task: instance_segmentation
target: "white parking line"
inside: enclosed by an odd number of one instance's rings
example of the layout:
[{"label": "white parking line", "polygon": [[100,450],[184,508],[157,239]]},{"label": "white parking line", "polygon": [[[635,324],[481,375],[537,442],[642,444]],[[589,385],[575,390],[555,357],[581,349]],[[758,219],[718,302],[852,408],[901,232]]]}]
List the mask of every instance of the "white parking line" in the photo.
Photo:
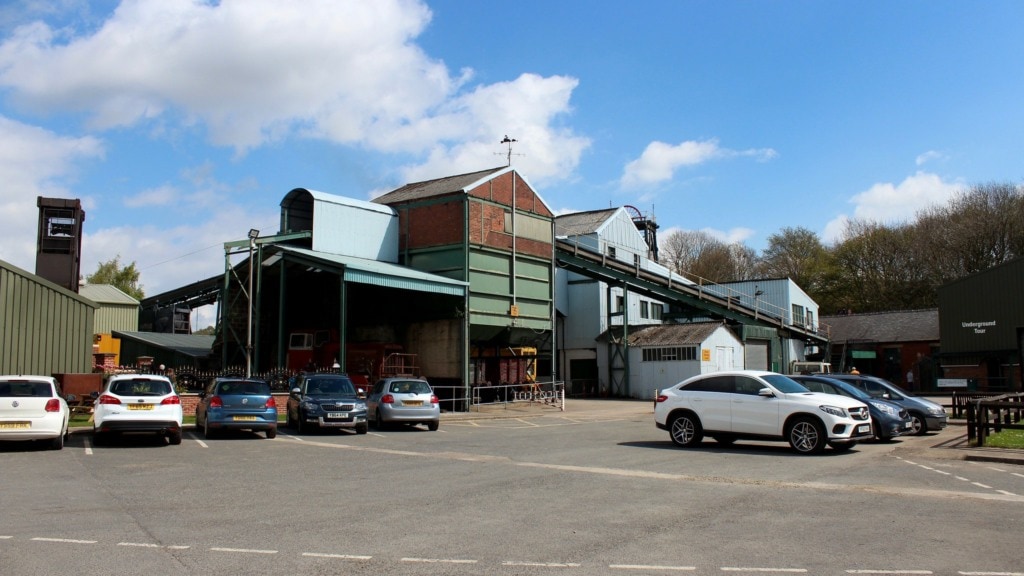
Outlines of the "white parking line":
[{"label": "white parking line", "polygon": [[729,572],[745,572],[768,573],[806,573],[807,569],[793,568],[780,568],[758,567],[721,567],[719,570]]},{"label": "white parking line", "polygon": [[276,554],[279,552],[275,550],[245,549],[212,547],[208,550],[219,552],[238,553],[265,554]]},{"label": "white parking line", "polygon": [[401,558],[401,562],[416,563],[439,563],[462,564],[474,564],[479,561],[472,559],[445,559],[423,558],[418,558],[408,557],[406,558]]},{"label": "white parking line", "polygon": [[301,556],[307,557],[324,558],[335,559],[364,561],[372,559],[372,556],[352,555],[328,553],[322,553],[304,552]]},{"label": "white parking line", "polygon": [[0,535],[0,539],[12,539],[13,537],[14,536],[4,535]]},{"label": "white parking line", "polygon": [[190,548],[190,546],[184,545],[162,545],[150,543],[143,543],[121,542],[116,545],[127,547],[136,547],[171,550],[185,550]]},{"label": "white parking line", "polygon": [[961,571],[957,573],[963,576],[1024,576],[1024,572],[967,572]]},{"label": "white parking line", "polygon": [[30,539],[33,541],[48,542],[62,543],[85,544],[95,544],[99,541],[91,540],[83,540],[73,539],[57,538],[35,537]]},{"label": "white parking line", "polygon": [[559,563],[553,562],[549,563],[541,562],[504,561],[503,560],[502,566],[519,567],[538,567],[561,568],[571,568],[580,567],[582,564],[574,563]]},{"label": "white parking line", "polygon": [[846,574],[932,574],[932,570],[847,570]]},{"label": "white parking line", "polygon": [[992,487],[978,482],[971,482],[971,484],[985,489],[992,489]]},{"label": "white parking line", "polygon": [[852,574],[873,574],[896,575],[926,575],[933,574],[933,571],[923,570],[848,570],[845,572]]},{"label": "white parking line", "polygon": [[655,565],[624,565],[615,564],[609,565],[609,569],[631,570],[650,571],[695,571],[697,567],[689,566],[677,566]]}]

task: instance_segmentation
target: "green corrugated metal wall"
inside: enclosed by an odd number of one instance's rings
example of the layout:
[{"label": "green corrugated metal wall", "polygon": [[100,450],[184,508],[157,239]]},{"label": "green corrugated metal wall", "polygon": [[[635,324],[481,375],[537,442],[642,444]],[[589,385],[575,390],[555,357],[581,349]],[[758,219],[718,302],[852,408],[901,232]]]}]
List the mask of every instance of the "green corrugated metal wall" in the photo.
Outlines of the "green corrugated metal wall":
[{"label": "green corrugated metal wall", "polygon": [[46,280],[0,260],[0,374],[33,374],[84,373],[91,372],[93,363],[92,345],[95,304]]}]

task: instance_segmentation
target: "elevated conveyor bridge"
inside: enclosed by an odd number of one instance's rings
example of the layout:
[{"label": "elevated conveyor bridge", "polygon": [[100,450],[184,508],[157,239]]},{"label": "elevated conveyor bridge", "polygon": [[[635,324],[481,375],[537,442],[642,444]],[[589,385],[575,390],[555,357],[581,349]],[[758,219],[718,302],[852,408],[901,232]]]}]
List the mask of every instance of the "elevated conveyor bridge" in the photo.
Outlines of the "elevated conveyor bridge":
[{"label": "elevated conveyor bridge", "polygon": [[[622,288],[625,293],[634,293],[668,303],[689,319],[695,321],[723,320],[729,323],[774,329],[782,337],[798,339],[824,346],[828,344],[828,338],[811,327],[792,324],[785,315],[744,304],[739,297],[729,297],[724,287],[687,283],[671,275],[663,275],[643,268],[639,262],[633,265],[610,257],[600,252],[567,239],[561,238],[555,240],[556,266],[607,284],[609,292],[607,301],[611,302],[610,291],[612,287]],[[610,386],[612,395],[629,396],[628,325],[623,321],[618,332],[609,329]],[[622,311],[613,313],[609,308],[607,325],[612,326],[612,317],[622,315]]]}]

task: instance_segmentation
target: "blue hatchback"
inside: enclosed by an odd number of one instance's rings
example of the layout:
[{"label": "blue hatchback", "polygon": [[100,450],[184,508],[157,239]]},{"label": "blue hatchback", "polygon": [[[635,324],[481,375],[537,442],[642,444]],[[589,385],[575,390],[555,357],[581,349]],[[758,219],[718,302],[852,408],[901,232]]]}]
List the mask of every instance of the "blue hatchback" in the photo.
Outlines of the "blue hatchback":
[{"label": "blue hatchback", "polygon": [[873,430],[876,440],[887,441],[896,436],[914,433],[913,422],[907,410],[897,404],[873,397],[856,387],[846,382],[824,375],[791,375],[790,378],[794,379],[812,391],[846,396],[856,398],[867,405],[872,419]]},{"label": "blue hatchback", "polygon": [[264,431],[268,439],[276,438],[278,414],[275,400],[268,383],[262,380],[239,378],[215,378],[200,395],[200,400],[196,409],[196,426],[202,429],[205,437],[209,438],[218,431],[228,429],[241,430]]}]

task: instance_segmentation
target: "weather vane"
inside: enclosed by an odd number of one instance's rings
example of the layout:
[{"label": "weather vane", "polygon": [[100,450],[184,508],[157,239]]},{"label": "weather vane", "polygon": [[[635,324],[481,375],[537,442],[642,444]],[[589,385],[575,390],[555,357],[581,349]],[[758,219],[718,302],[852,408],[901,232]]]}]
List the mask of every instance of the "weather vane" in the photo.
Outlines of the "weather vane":
[{"label": "weather vane", "polygon": [[[507,144],[507,165],[511,166],[512,146],[513,143],[517,142],[517,140],[506,135],[505,135],[503,140],[499,143],[503,144]],[[515,154],[518,156],[522,156],[522,154]]]}]

